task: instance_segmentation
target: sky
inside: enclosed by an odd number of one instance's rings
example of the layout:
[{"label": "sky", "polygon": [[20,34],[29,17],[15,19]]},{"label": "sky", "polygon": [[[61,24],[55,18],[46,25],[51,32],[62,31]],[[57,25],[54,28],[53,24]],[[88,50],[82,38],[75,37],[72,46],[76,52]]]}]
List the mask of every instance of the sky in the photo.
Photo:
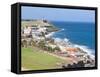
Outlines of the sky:
[{"label": "sky", "polygon": [[73,9],[67,9],[53,8],[38,7],[36,7],[22,6],[21,9],[21,19],[45,19],[49,21],[63,21],[78,22],[95,22],[95,11],[93,10],[87,10]]}]

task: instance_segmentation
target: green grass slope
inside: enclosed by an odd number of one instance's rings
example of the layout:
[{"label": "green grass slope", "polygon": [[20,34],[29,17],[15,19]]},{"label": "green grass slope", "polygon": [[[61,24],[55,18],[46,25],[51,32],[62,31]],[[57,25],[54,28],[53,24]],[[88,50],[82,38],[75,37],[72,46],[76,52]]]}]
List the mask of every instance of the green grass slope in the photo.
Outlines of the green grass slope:
[{"label": "green grass slope", "polygon": [[37,48],[35,46],[33,50],[30,46],[30,48],[22,48],[21,56],[22,56],[21,60],[22,62],[22,66],[24,69],[35,70],[51,69],[59,68],[59,66],[57,66],[57,63],[60,63],[65,62],[65,61],[59,58],[53,56],[46,53],[40,52],[43,51]]}]

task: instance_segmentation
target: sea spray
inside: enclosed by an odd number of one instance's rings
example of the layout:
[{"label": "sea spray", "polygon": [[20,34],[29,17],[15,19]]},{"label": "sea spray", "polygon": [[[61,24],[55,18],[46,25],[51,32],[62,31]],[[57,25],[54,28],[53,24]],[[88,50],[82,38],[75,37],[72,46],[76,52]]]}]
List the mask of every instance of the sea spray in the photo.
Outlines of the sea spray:
[{"label": "sea spray", "polygon": [[95,51],[93,49],[89,49],[87,46],[79,45],[75,44],[74,47],[77,47],[81,49],[85,52],[87,52],[88,56],[89,54],[90,56],[93,60],[95,56],[93,56],[95,55],[91,53]]},{"label": "sea spray", "polygon": [[72,47],[77,47],[81,49],[85,52],[93,59],[95,58],[94,53],[93,55],[94,50],[92,49],[90,49],[86,46],[75,44],[71,43],[68,38],[60,39],[62,38],[54,38],[55,42],[60,42],[67,45],[67,46]]},{"label": "sea spray", "polygon": [[55,32],[52,32],[50,33],[44,36],[47,38],[48,38],[53,36]]}]

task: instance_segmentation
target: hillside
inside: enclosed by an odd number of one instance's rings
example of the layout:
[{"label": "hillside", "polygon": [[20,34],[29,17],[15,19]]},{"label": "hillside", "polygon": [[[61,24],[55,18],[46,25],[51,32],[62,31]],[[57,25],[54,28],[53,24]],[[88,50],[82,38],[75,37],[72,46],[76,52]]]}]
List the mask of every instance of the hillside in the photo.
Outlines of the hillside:
[{"label": "hillside", "polygon": [[44,27],[48,28],[48,29],[51,33],[52,31],[56,31],[60,30],[51,23],[46,20],[22,20],[21,24],[23,28],[24,27],[26,26],[37,27]]}]

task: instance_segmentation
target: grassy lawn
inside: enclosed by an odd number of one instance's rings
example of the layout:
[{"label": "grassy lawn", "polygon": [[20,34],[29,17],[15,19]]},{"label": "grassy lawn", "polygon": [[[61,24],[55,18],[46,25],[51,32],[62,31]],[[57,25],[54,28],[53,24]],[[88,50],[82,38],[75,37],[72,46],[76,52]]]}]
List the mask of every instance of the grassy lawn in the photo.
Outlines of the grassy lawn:
[{"label": "grassy lawn", "polygon": [[22,58],[21,57],[22,61],[22,67],[26,69],[32,70],[36,70],[49,69],[53,69],[58,68],[57,63],[60,63],[65,62],[65,61],[61,59],[50,55],[46,53],[40,52],[41,50],[35,47],[33,48],[29,47],[27,48],[22,48],[22,54],[21,52],[22,56],[21,54]]}]

